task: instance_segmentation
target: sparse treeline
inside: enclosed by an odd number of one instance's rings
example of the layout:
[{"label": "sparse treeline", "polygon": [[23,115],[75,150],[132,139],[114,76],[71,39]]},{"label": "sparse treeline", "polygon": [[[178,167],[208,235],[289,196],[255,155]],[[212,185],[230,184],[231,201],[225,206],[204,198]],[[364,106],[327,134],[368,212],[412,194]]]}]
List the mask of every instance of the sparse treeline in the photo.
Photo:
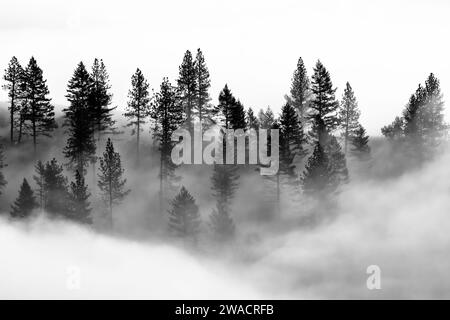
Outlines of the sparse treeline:
[{"label": "sparse treeline", "polygon": [[[136,168],[139,164],[141,136],[144,124],[150,121],[151,135],[159,150],[159,210],[162,215],[168,213],[169,230],[178,237],[196,244],[201,228],[200,210],[193,195],[180,182],[177,166],[171,161],[171,152],[175,142],[171,138],[173,132],[182,126],[192,133],[196,122],[202,123],[204,130],[217,123],[223,130],[232,129],[257,130],[264,129],[279,129],[279,169],[276,176],[261,178],[273,197],[278,213],[282,214],[281,199],[313,198],[327,202],[351,179],[347,165],[348,160],[364,163],[371,158],[368,135],[359,120],[360,114],[355,92],[347,81],[340,102],[336,97],[336,91],[329,70],[318,60],[310,78],[302,58],[297,61],[289,93],[278,117],[269,106],[255,113],[254,109],[245,107],[239,98],[235,97],[226,83],[219,95],[217,105],[211,104],[209,72],[203,52],[199,48],[194,58],[189,50],[184,54],[175,86],[165,77],[157,92],[153,94],[148,81],[139,67],[132,76],[126,111],[123,115],[133,129],[131,133],[136,135]],[[84,177],[89,166],[95,167],[103,133],[117,133],[113,119],[112,96],[106,68],[102,60],[95,59],[90,72],[80,61],[68,83],[66,97],[69,103],[64,110],[64,125],[67,138],[65,147],[62,152],[67,161],[64,166],[72,173],[73,181],[69,184],[62,165],[55,159],[46,162],[36,161],[35,191],[24,178],[17,199],[12,206],[11,216],[15,218],[27,218],[38,208],[53,217],[61,217],[87,224],[93,224],[93,218],[90,197],[102,196],[109,220],[113,224],[113,207],[123,201],[129,192],[120,154],[115,150],[112,139],[107,139],[105,151],[100,159],[100,171],[91,187],[98,186],[99,195],[96,189],[89,189]],[[36,151],[38,136],[49,135],[56,126],[53,108],[48,97],[49,93],[42,71],[33,57],[24,70],[14,56],[4,74],[4,89],[8,91],[9,102],[10,144],[20,144],[26,135],[31,136]],[[438,80],[432,73],[412,96],[402,116],[395,119],[394,123],[382,129],[383,134],[419,161],[424,161],[438,146],[447,128],[443,120],[443,101]],[[212,167],[211,188],[215,201],[208,224],[215,238],[223,241],[233,239],[239,214],[233,206],[236,193],[243,173],[240,166],[224,164],[228,156],[237,157],[236,149],[228,151],[224,142],[223,161]],[[6,183],[2,172],[4,155],[0,149],[0,192]],[[269,134],[268,143],[275,143]],[[170,201],[177,189],[178,194]]]}]

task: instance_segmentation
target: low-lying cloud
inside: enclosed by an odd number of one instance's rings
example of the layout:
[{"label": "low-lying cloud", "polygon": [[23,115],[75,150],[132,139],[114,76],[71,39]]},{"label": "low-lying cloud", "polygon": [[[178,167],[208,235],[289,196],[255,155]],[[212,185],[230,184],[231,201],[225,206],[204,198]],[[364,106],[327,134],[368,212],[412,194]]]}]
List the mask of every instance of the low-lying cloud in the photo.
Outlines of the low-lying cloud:
[{"label": "low-lying cloud", "polygon": [[[318,298],[450,298],[450,283],[448,273],[450,265],[450,158],[447,154],[419,170],[388,180],[370,180],[351,184],[338,196],[338,212],[335,219],[314,228],[306,228],[296,224],[296,208],[276,224],[283,226],[275,229],[268,223],[257,230],[256,241],[244,241],[242,236],[229,248],[218,248],[213,254],[194,252],[161,242],[125,239],[98,233],[73,225],[39,219],[28,225],[12,224],[4,220],[0,221],[0,298],[151,298],[155,299],[246,298],[285,298],[289,299]],[[368,290],[366,268],[375,264],[381,268],[381,290]],[[79,289],[72,279],[79,272]]]}]

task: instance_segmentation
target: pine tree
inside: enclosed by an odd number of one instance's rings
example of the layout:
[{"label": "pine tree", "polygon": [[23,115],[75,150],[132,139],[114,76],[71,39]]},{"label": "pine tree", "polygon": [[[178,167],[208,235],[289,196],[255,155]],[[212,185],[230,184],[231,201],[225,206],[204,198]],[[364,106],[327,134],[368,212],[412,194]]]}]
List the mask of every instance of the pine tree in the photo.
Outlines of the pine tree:
[{"label": "pine tree", "polygon": [[175,236],[192,242],[196,244],[201,222],[198,208],[192,195],[188,192],[183,185],[180,191],[171,202],[172,207],[169,211],[169,231]]},{"label": "pine tree", "polygon": [[64,171],[63,166],[58,164],[57,160],[55,158],[43,165],[38,163],[36,167],[37,173],[38,175],[34,177],[36,181],[43,182],[37,186],[40,188],[38,190],[39,196],[42,196],[42,207],[51,217],[67,217],[69,213],[69,203],[68,182],[63,173]]},{"label": "pine tree", "polygon": [[359,120],[360,112],[358,108],[358,104],[351,85],[347,82],[341,102],[341,105],[339,111],[339,125],[343,132],[344,144],[344,153],[347,155],[348,145],[352,138],[351,134],[359,127]]},{"label": "pine tree", "polygon": [[3,145],[0,145],[0,196],[2,193],[3,189],[7,183],[7,182],[3,173],[3,168],[7,166],[6,165],[4,162],[5,157],[4,152]]},{"label": "pine tree", "polygon": [[382,128],[382,133],[391,140],[399,141],[403,147],[401,150],[406,151],[409,155],[420,163],[433,155],[442,139],[448,127],[444,122],[443,111],[444,103],[440,88],[439,80],[431,73],[425,82],[425,86],[419,85],[415,93],[411,96],[405,109],[402,117],[397,117],[392,124]]},{"label": "pine tree", "polygon": [[15,56],[13,56],[9,64],[7,69],[5,70],[4,79],[7,83],[2,88],[8,91],[8,96],[10,99],[10,104],[9,108],[10,116],[10,143],[13,144],[14,142],[14,133],[16,121],[16,115],[20,110],[19,100],[21,93],[21,83],[23,79],[24,70],[23,69]]},{"label": "pine tree", "polygon": [[100,158],[100,172],[98,175],[98,186],[102,193],[103,199],[108,208],[110,223],[113,224],[113,206],[120,203],[130,191],[130,190],[125,189],[126,179],[123,178],[124,169],[122,168],[120,156],[119,152],[115,152],[113,144],[110,138],[108,138],[105,151],[102,158]]},{"label": "pine tree", "polygon": [[359,125],[357,129],[352,133],[352,136],[351,143],[353,147],[350,151],[352,152],[352,154],[360,160],[368,160],[370,156],[370,147],[368,144],[369,140],[369,136],[367,134],[366,136],[366,131],[362,125]]},{"label": "pine tree", "polygon": [[246,126],[247,128],[245,109],[244,111],[244,107],[242,104],[239,100],[237,100],[235,105],[233,106],[231,114],[231,125],[233,129],[241,129],[245,130]]},{"label": "pine tree", "polygon": [[19,191],[19,196],[11,207],[12,209],[10,213],[11,217],[21,219],[30,217],[34,209],[38,207],[33,191],[30,186],[27,180],[24,179]]},{"label": "pine tree", "polygon": [[54,107],[50,104],[50,100],[48,97],[49,91],[46,82],[43,77],[42,69],[38,66],[36,60],[32,57],[29,62],[24,74],[25,87],[25,91],[23,94],[23,99],[25,99],[27,103],[23,110],[25,119],[30,122],[31,134],[33,141],[34,152],[36,156],[37,144],[37,139],[40,135],[49,136],[51,131],[57,127],[55,120]]},{"label": "pine tree", "polygon": [[93,129],[97,134],[97,141],[100,141],[101,135],[103,132],[114,133],[115,131],[114,126],[115,122],[112,118],[112,112],[116,107],[109,108],[112,100],[112,94],[108,91],[112,88],[109,83],[109,76],[103,61],[96,58],[94,61],[90,75],[92,83],[90,93],[90,99],[89,103],[90,109],[90,114],[93,125]]},{"label": "pine tree", "polygon": [[132,134],[136,133],[136,154],[137,164],[139,164],[140,153],[139,149],[140,141],[140,132],[143,130],[142,127],[146,122],[146,118],[150,115],[151,107],[151,100],[149,92],[149,85],[143,74],[140,69],[137,69],[131,80],[132,87],[129,91],[128,96],[129,99],[126,111],[128,111],[124,115],[129,121],[127,126],[133,126],[134,128]]},{"label": "pine tree", "polygon": [[171,151],[175,142],[171,141],[171,136],[174,131],[179,128],[183,121],[183,108],[177,101],[175,88],[170,83],[168,79],[164,78],[160,88],[160,92],[156,96],[154,105],[152,109],[151,115],[154,120],[153,125],[153,136],[159,144],[160,158],[160,171],[159,175],[160,181],[160,190],[159,194],[160,198],[160,212],[163,213],[163,199],[166,190],[173,186],[170,184],[177,179],[174,172],[176,167],[171,160]]},{"label": "pine tree", "polygon": [[425,105],[426,93],[425,89],[419,84],[418,88],[415,93],[411,96],[409,101],[403,113],[403,119],[404,123],[403,132],[408,139],[415,144],[422,144],[424,136],[422,135],[424,127],[423,118],[423,114]]},{"label": "pine tree", "polygon": [[287,103],[282,108],[280,120],[280,131],[279,154],[279,169],[278,174],[287,177],[288,184],[292,186],[296,186],[297,174],[295,170],[294,159],[296,156],[302,158],[306,155],[305,145],[307,141],[304,134],[302,124],[299,120],[297,113],[293,106]]},{"label": "pine tree", "polygon": [[325,137],[327,133],[331,133],[337,127],[339,123],[337,114],[337,110],[339,106],[338,102],[335,98],[335,93],[336,89],[333,89],[333,87],[329,72],[327,70],[319,60],[316,64],[312,78],[312,83],[311,90],[313,94],[313,98],[311,101],[311,105],[312,111],[310,117],[313,123],[312,134],[314,138],[321,140]]},{"label": "pine tree", "polygon": [[210,217],[210,224],[215,235],[224,240],[233,236],[235,228],[231,215],[231,210],[232,200],[238,187],[239,176],[237,173],[237,166],[221,164],[215,164],[213,174],[211,179],[212,183],[213,196],[216,198],[216,208],[212,213]]},{"label": "pine tree", "polygon": [[[181,101],[185,115],[185,121],[187,129],[192,133],[193,127],[193,116],[194,108],[197,102],[198,106],[198,92],[197,87],[199,83],[197,77],[197,73],[195,61],[194,61],[191,53],[188,49],[184,56],[183,61],[179,69],[179,76],[177,82],[177,87],[178,95]],[[206,94],[206,100],[208,97]],[[205,88],[208,90],[208,87]]]},{"label": "pine tree", "polygon": [[324,193],[328,193],[332,187],[333,177],[329,162],[329,158],[321,146],[320,142],[316,142],[315,148],[313,153],[308,160],[303,176],[301,180],[303,188],[304,193],[309,196],[319,196]]},{"label": "pine tree", "polygon": [[70,189],[70,197],[71,207],[70,218],[75,221],[85,224],[92,224],[92,219],[91,214],[90,203],[87,201],[91,194],[87,191],[88,188],[85,182],[83,175],[77,170],[75,174],[75,181],[71,182]]},{"label": "pine tree", "polygon": [[214,111],[218,118],[218,123],[226,129],[246,129],[246,117],[245,113],[244,108],[241,102],[235,98],[229,89],[227,85],[225,85],[224,89],[220,92],[219,97],[219,102],[217,106]]},{"label": "pine tree", "polygon": [[68,127],[67,132],[69,136],[63,152],[65,156],[69,160],[68,167],[74,171],[78,171],[84,175],[88,165],[94,161],[96,149],[94,137],[94,132],[91,115],[89,111],[89,101],[93,83],[89,74],[85,68],[84,64],[80,61],[72,77],[69,81],[66,97],[70,103],[69,107],[64,109],[65,117],[64,126]]},{"label": "pine tree", "polygon": [[310,83],[304,63],[301,56],[298,61],[296,70],[294,72],[290,92],[290,96],[287,96],[287,100],[289,104],[293,106],[298,112],[299,120],[304,123],[308,115],[309,111],[309,107],[308,103],[311,95],[310,90]]},{"label": "pine tree", "polygon": [[209,103],[211,99],[209,94],[210,82],[210,76],[202,51],[198,48],[195,61],[196,90],[196,96],[195,113],[201,123],[207,126],[212,120],[213,112],[213,107]]},{"label": "pine tree", "polygon": [[259,121],[257,117],[255,115],[251,107],[247,111],[246,117],[247,129],[253,129],[257,131],[259,128]]},{"label": "pine tree", "polygon": [[436,146],[444,135],[446,130],[448,129],[448,125],[444,121],[444,114],[443,116],[444,106],[443,96],[440,87],[440,82],[432,72],[427,79],[425,83],[425,87],[426,95],[425,102],[427,110],[425,114],[425,134],[428,140],[432,145]]}]

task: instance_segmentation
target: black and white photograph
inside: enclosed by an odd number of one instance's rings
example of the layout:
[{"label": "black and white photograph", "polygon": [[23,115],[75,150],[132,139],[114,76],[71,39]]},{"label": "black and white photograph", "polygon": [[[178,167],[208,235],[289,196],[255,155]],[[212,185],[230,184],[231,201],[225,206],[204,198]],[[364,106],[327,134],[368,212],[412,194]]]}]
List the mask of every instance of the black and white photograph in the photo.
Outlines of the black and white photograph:
[{"label": "black and white photograph", "polygon": [[[99,0],[4,0],[0,4],[0,300],[153,300],[179,302],[160,318],[191,319],[245,315],[252,319],[281,312],[275,301],[330,300],[450,300],[450,76],[450,2],[446,0],[278,0],[188,0],[113,1]],[[233,305],[226,301],[253,301]]]}]

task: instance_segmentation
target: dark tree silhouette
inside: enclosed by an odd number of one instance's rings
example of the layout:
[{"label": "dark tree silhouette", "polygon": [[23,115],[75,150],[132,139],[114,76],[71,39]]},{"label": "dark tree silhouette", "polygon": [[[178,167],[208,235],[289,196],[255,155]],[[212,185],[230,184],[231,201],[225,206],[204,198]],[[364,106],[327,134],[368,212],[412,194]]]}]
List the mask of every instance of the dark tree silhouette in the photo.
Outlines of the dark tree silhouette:
[{"label": "dark tree silhouette", "polygon": [[326,134],[331,133],[339,124],[337,113],[337,111],[339,104],[335,97],[335,90],[333,87],[329,72],[327,70],[319,60],[316,64],[312,78],[312,83],[311,90],[313,94],[313,98],[311,101],[311,112],[310,117],[313,123],[312,134],[313,137],[322,141],[323,138],[326,138]]},{"label": "dark tree silhouette", "polygon": [[[179,68],[179,76],[177,82],[177,87],[178,95],[180,99],[185,115],[185,124],[187,129],[192,133],[193,127],[193,118],[194,108],[198,102],[198,93],[199,95],[197,88],[199,83],[196,72],[197,73],[195,61],[194,61],[191,53],[188,49],[184,56],[183,61]],[[203,79],[201,84],[205,87],[205,82]],[[206,95],[206,101],[209,97]],[[203,92],[201,96],[205,96]],[[208,87],[205,89],[208,90]]]},{"label": "dark tree silhouette", "polygon": [[89,111],[89,101],[93,83],[89,74],[85,68],[84,64],[80,61],[72,77],[69,81],[66,97],[70,103],[69,107],[64,109],[65,117],[64,125],[68,128],[66,132],[69,136],[63,152],[65,156],[69,160],[68,167],[75,172],[78,171],[84,175],[86,171],[87,166],[94,161],[96,149],[91,115]]},{"label": "dark tree silhouette", "polygon": [[198,208],[192,195],[188,192],[184,186],[183,186],[180,191],[175,197],[171,203],[172,207],[169,211],[169,231],[175,236],[192,242],[196,244],[201,222]]},{"label": "dark tree silhouette", "polygon": [[90,105],[90,114],[93,126],[93,130],[97,133],[97,141],[100,141],[102,132],[114,133],[116,129],[114,128],[115,122],[112,118],[112,111],[117,107],[109,107],[112,99],[112,95],[109,91],[111,87],[109,83],[109,76],[103,61],[103,60],[95,58],[90,75],[92,83],[91,85],[89,107]]},{"label": "dark tree silhouette", "polygon": [[10,101],[9,111],[10,113],[10,143],[13,144],[14,142],[14,133],[16,121],[16,115],[20,110],[20,106],[18,102],[20,98],[21,92],[21,83],[23,79],[24,71],[20,64],[15,56],[13,56],[9,63],[4,75],[4,79],[7,83],[3,85],[3,89],[7,90]]},{"label": "dark tree silhouette", "polygon": [[83,175],[77,170],[75,174],[75,181],[71,182],[70,189],[70,201],[71,205],[70,212],[70,218],[75,221],[85,224],[92,224],[92,220],[91,213],[90,204],[88,200],[91,194],[87,190],[88,188],[85,182]]},{"label": "dark tree silhouette", "polygon": [[179,128],[183,121],[183,108],[177,101],[175,88],[170,83],[168,79],[164,78],[160,88],[160,92],[156,94],[155,102],[151,114],[153,120],[153,136],[159,144],[160,158],[160,170],[159,174],[160,184],[160,189],[159,193],[160,201],[160,212],[163,213],[163,200],[166,190],[172,188],[172,182],[176,181],[175,170],[176,167],[171,160],[171,152],[175,142],[171,141],[171,136],[174,131]]},{"label": "dark tree silhouette", "polygon": [[359,126],[359,122],[360,112],[358,108],[358,104],[351,85],[347,82],[341,102],[339,113],[339,125],[343,132],[342,133],[344,140],[344,153],[347,154],[348,146],[352,138],[352,134]]},{"label": "dark tree silhouette", "polygon": [[126,111],[124,115],[129,121],[127,125],[134,127],[132,133],[132,134],[136,133],[136,158],[137,164],[139,164],[140,154],[139,148],[140,144],[140,134],[142,130],[142,125],[146,124],[146,118],[150,115],[151,107],[151,100],[149,92],[149,85],[140,69],[137,69],[131,80],[132,87],[129,91],[128,96],[128,103]]},{"label": "dark tree silhouette", "polygon": [[246,117],[244,109],[242,103],[233,96],[227,85],[225,85],[224,89],[220,92],[219,97],[219,102],[214,111],[218,119],[218,123],[226,129],[246,129]]},{"label": "dark tree silhouette", "polygon": [[5,159],[4,150],[3,145],[0,145],[0,196],[2,193],[3,189],[7,183],[7,182],[3,173],[3,168],[6,167],[6,164],[4,163]]},{"label": "dark tree silhouette", "polygon": [[299,119],[303,124],[308,116],[309,111],[310,89],[310,83],[304,63],[301,56],[298,61],[296,70],[295,70],[292,78],[292,82],[290,92],[290,96],[286,97],[288,103],[296,109],[298,113]]},{"label": "dark tree silhouette", "polygon": [[23,109],[25,119],[31,123],[30,128],[33,141],[34,154],[36,155],[37,145],[37,140],[40,135],[49,136],[51,131],[57,127],[55,120],[54,108],[50,103],[50,99],[47,97],[49,93],[47,86],[46,81],[43,77],[42,69],[38,66],[36,60],[32,57],[29,62],[24,74],[24,78],[25,90],[22,97],[27,102]]},{"label": "dark tree silhouette", "polygon": [[16,218],[21,219],[30,217],[34,209],[38,208],[38,204],[36,201],[33,191],[30,186],[27,180],[24,179],[19,191],[19,195],[12,206],[11,205],[11,210],[10,214],[12,218]]},{"label": "dark tree silhouette", "polygon": [[109,221],[112,227],[113,219],[113,206],[119,204],[130,191],[125,188],[126,180],[123,176],[124,172],[121,163],[120,154],[114,150],[113,144],[110,138],[108,138],[105,151],[100,159],[100,172],[98,175],[98,186],[102,193],[103,199],[109,211]]},{"label": "dark tree silhouette", "polygon": [[202,124],[207,126],[212,121],[213,111],[213,107],[209,103],[211,99],[209,94],[210,82],[210,76],[202,51],[198,48],[195,61],[196,90],[196,97],[195,112],[194,112],[198,119]]}]

